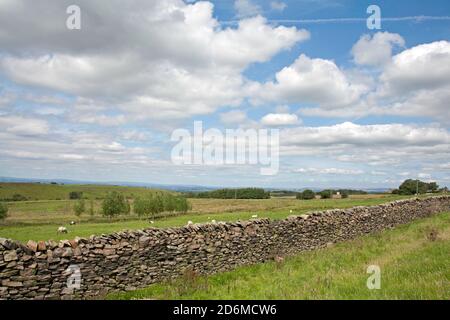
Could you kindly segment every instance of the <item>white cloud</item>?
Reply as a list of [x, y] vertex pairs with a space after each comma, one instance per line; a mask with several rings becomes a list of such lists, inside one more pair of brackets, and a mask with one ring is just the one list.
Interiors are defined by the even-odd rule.
[[[300, 108], [299, 113], [306, 116], [331, 117], [339, 118], [358, 117], [373, 115], [384, 116], [388, 115], [424, 117], [432, 118], [443, 124], [450, 124], [450, 115], [448, 111], [447, 102], [450, 97], [450, 41], [439, 41], [431, 43], [419, 45], [403, 51], [389, 59], [390, 52], [387, 48], [381, 49], [384, 53], [379, 55], [380, 52], [373, 52], [374, 57], [360, 56], [361, 61], [367, 58], [366, 62], [373, 58], [372, 62], [383, 61], [380, 77], [376, 78], [357, 70], [346, 71], [344, 75], [347, 82], [360, 89], [351, 103], [344, 104], [339, 101], [339, 94], [334, 97], [335, 104], [328, 104], [323, 101], [313, 108]], [[376, 42], [387, 37], [395, 39], [395, 35], [383, 33], [378, 33], [366, 43], [364, 36], [361, 41], [370, 47]], [[308, 94], [302, 94], [295, 100], [299, 103], [308, 101]], [[333, 84], [329, 84], [330, 92], [339, 92], [334, 88]], [[383, 56], [383, 60], [376, 58]], [[399, 37], [397, 42], [401, 42]]]
[[423, 179], [430, 180], [431, 178], [431, 174], [427, 173], [419, 173], [418, 176], [419, 179]]
[[249, 17], [258, 15], [262, 13], [262, 10], [260, 6], [252, 2], [252, 0], [235, 0], [234, 5], [234, 7], [236, 11], [236, 15], [238, 18]]
[[43, 135], [47, 134], [49, 131], [49, 126], [46, 121], [38, 119], [30, 118], [26, 118], [18, 116], [0, 116], [0, 127], [5, 131], [13, 134], [26, 136]]
[[[17, 83], [53, 89], [80, 97], [87, 98], [132, 114], [131, 119], [173, 120], [188, 118], [193, 115], [211, 114], [223, 106], [236, 106], [244, 99], [247, 82], [242, 73], [252, 63], [267, 61], [281, 51], [291, 48], [295, 44], [309, 38], [307, 30], [299, 30], [294, 27], [272, 26], [261, 16], [241, 20], [236, 28], [222, 28], [213, 17], [213, 5], [207, 1], [188, 4], [175, 0], [148, 4], [145, 0], [131, 4], [117, 1], [114, 12], [102, 5], [96, 6], [87, 1], [80, 3], [87, 21], [83, 21], [83, 29], [99, 30], [100, 34], [93, 35], [85, 34], [80, 38], [66, 37], [67, 30], [56, 27], [56, 16], [49, 15], [47, 25], [55, 27], [51, 30], [43, 30], [42, 16], [29, 14], [28, 21], [22, 21], [27, 26], [36, 25], [36, 29], [22, 33], [12, 27], [14, 23], [9, 19], [15, 8], [4, 9], [0, 14], [5, 20], [0, 20], [0, 27], [8, 34], [15, 33], [15, 37], [0, 37], [0, 44], [10, 53], [0, 58], [0, 71]], [[54, 51], [37, 50], [26, 56], [15, 54], [15, 48], [26, 49], [27, 45], [21, 35], [36, 47], [42, 46]], [[99, 29], [90, 20], [90, 16], [99, 16], [106, 27]], [[39, 6], [51, 13], [56, 10], [53, 3], [42, 1]], [[117, 33], [131, 35], [118, 41]], [[39, 38], [40, 33], [46, 34], [46, 38]], [[42, 40], [37, 42], [32, 36]]]
[[384, 65], [390, 62], [392, 54], [392, 50], [394, 46], [404, 47], [405, 43], [404, 39], [400, 35], [387, 32], [378, 32], [371, 37], [370, 35], [365, 35], [361, 37], [351, 50], [355, 63], [361, 65], [379, 66]]
[[282, 129], [280, 133], [281, 152], [282, 156], [320, 157], [320, 159], [333, 159], [333, 161], [359, 163], [377, 167], [376, 169], [395, 168], [399, 170], [405, 170], [405, 166], [418, 161], [432, 164], [441, 163], [447, 160], [450, 149], [450, 132], [440, 127], [397, 124], [367, 125], [359, 125], [348, 122], [331, 126], [313, 127], [302, 127]]
[[433, 127], [424, 127], [400, 124], [360, 125], [348, 122], [337, 124], [338, 125], [318, 127], [302, 127], [286, 129], [281, 132], [283, 144], [303, 146], [307, 145], [314, 146], [326, 145], [331, 146], [347, 145], [372, 147], [381, 146], [399, 147], [406, 146], [432, 146], [441, 144], [450, 145], [450, 133], [445, 129]]
[[341, 71], [333, 61], [321, 59], [311, 59], [302, 53], [293, 64], [276, 73], [274, 82], [269, 82], [261, 86], [256, 92], [256, 98], [269, 101], [275, 101], [278, 103], [301, 103], [318, 104], [325, 108], [335, 108], [344, 106], [355, 102], [367, 89], [365, 85], [360, 85], [351, 83], [345, 73]]
[[419, 45], [402, 52], [393, 57], [392, 63], [388, 64], [380, 77], [380, 82], [378, 91], [374, 95], [374, 103], [373, 113], [378, 114], [391, 114], [405, 116], [431, 117], [436, 119], [442, 123], [450, 123], [450, 114], [448, 111], [448, 102], [450, 98], [450, 42], [446, 41], [440, 41], [427, 44]]
[[122, 133], [121, 137], [126, 140], [135, 141], [143, 141], [141, 142], [148, 140], [148, 135], [143, 132], [142, 132], [135, 130], [129, 130], [131, 131], [126, 131]]
[[295, 125], [300, 123], [300, 122], [297, 115], [293, 114], [285, 113], [270, 113], [266, 115], [261, 119], [261, 124], [265, 125], [266, 126], [280, 126]]
[[435, 89], [450, 85], [450, 42], [446, 41], [441, 41], [420, 45], [404, 51], [393, 57], [392, 63], [387, 66], [380, 78], [382, 86], [382, 93], [385, 95], [401, 95], [418, 90]]
[[284, 10], [287, 6], [287, 4], [281, 1], [271, 1], [270, 4], [271, 9], [279, 12], [284, 11]]

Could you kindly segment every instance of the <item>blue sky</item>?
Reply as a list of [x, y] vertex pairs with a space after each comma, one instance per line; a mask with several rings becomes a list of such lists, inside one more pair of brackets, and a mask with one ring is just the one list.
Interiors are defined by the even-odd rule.
[[[43, 1], [31, 4], [23, 0], [4, 1], [0, 5], [0, 175], [27, 178], [60, 178], [99, 181], [117, 181], [224, 186], [259, 186], [283, 188], [324, 187], [350, 187], [361, 188], [394, 187], [407, 178], [438, 181], [440, 185], [450, 185], [450, 142], [448, 102], [450, 97], [450, 3], [446, 1], [343, 1], [338, 0], [256, 1], [247, 0], [203, 2], [174, 0], [121, 2], [116, 0], [109, 6], [100, 1], [76, 1], [81, 11], [81, 30], [69, 30], [65, 25], [66, 9], [74, 1]], [[194, 121], [203, 121], [204, 128], [233, 129], [280, 129], [280, 171], [272, 176], [260, 175], [260, 165], [175, 165], [170, 156], [175, 143], [169, 139], [175, 129], [192, 130]], [[369, 30], [366, 25], [367, 7], [374, 4], [381, 8], [381, 30]]]

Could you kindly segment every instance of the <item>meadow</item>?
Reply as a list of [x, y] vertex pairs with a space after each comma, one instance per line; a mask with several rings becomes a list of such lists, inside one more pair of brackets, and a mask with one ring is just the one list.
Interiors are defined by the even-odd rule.
[[[152, 285], [147, 288], [123, 293], [109, 294], [108, 299], [243, 299], [401, 299], [450, 299], [450, 271], [449, 267], [450, 237], [450, 213], [443, 213], [383, 232], [336, 244], [332, 247], [301, 253], [295, 256], [287, 257], [281, 262], [269, 262], [248, 266], [240, 267], [232, 271], [208, 276], [200, 276], [193, 273], [187, 273], [178, 279]], [[378, 265], [381, 270], [381, 289], [369, 290], [366, 285], [369, 275], [366, 268], [370, 265]]]
[[[331, 247], [287, 257], [281, 262], [269, 262], [237, 268], [233, 271], [207, 276], [201, 276], [191, 272], [177, 279], [153, 285], [147, 288], [129, 292], [110, 294], [108, 299], [450, 299], [450, 274], [448, 264], [450, 248], [450, 213], [444, 213], [387, 231], [336, 244]], [[29, 240], [58, 240], [112, 233], [118, 231], [157, 227], [166, 228], [186, 225], [188, 221], [199, 222], [249, 220], [256, 214], [259, 218], [283, 219], [289, 216], [320, 210], [375, 205], [410, 197], [388, 194], [353, 195], [343, 199], [326, 199], [298, 200], [293, 197], [273, 197], [269, 199], [250, 200], [242, 199], [189, 199], [193, 210], [183, 214], [164, 214], [157, 219], [141, 218], [132, 213], [111, 218], [104, 217], [101, 212], [102, 200], [108, 192], [116, 190], [123, 193], [132, 204], [134, 198], [158, 191], [153, 189], [115, 186], [28, 184], [0, 184], [0, 200], [18, 194], [28, 197], [26, 201], [8, 201], [8, 217], [0, 223], [0, 237], [13, 239], [25, 242]], [[75, 216], [73, 207], [77, 200], [70, 200], [68, 194], [73, 191], [81, 191], [88, 200], [86, 205], [94, 204], [94, 214], [84, 213], [80, 216]], [[367, 290], [367, 265], [380, 265], [382, 272], [382, 285], [380, 290]], [[69, 234], [56, 234], [59, 226], [67, 227]], [[437, 234], [437, 238], [431, 237], [430, 234]]]
[[[406, 197], [391, 195], [355, 195], [345, 199], [328, 199], [298, 200], [292, 197], [252, 200], [242, 199], [188, 199], [192, 205], [192, 210], [185, 214], [163, 216], [150, 223], [149, 219], [141, 218], [133, 213], [112, 218], [104, 217], [101, 213], [101, 199], [108, 191], [121, 190], [130, 198], [144, 195], [155, 190], [142, 188], [107, 186], [77, 186], [33, 184], [16, 184], [2, 184], [3, 195], [17, 193], [27, 196], [33, 194], [41, 200], [8, 202], [9, 211], [6, 219], [0, 222], [0, 237], [10, 238], [25, 242], [29, 240], [58, 240], [77, 237], [88, 237], [94, 234], [105, 234], [123, 230], [142, 229], [149, 227], [172, 227], [186, 225], [189, 220], [195, 223], [210, 222], [211, 220], [222, 221], [249, 220], [255, 213], [259, 218], [282, 219], [294, 214], [301, 214], [311, 211], [338, 208], [346, 208], [356, 206], [374, 205]], [[85, 213], [78, 217], [73, 213], [73, 206], [77, 200], [67, 200], [70, 191], [82, 191], [84, 196], [97, 197], [94, 201], [94, 215]], [[49, 194], [53, 190], [60, 196], [66, 195], [65, 200], [51, 200], [55, 197]], [[69, 234], [57, 234], [57, 226], [65, 226], [68, 230]], [[51, 189], [44, 188], [42, 194], [37, 193], [42, 185]], [[70, 226], [71, 220], [77, 223]], [[43, 200], [46, 197], [51, 199]]]

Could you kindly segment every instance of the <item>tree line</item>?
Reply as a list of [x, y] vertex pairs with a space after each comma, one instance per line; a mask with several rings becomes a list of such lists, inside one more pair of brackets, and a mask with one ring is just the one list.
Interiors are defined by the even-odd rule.
[[230, 189], [224, 188], [226, 189], [220, 189], [211, 191], [201, 192], [194, 192], [186, 193], [186, 197], [197, 198], [204, 198], [225, 199], [270, 199], [270, 192], [266, 192], [263, 188], [246, 188]]
[[[134, 199], [132, 207], [129, 201], [121, 192], [114, 191], [107, 194], [101, 205], [101, 212], [103, 216], [112, 217], [122, 215], [128, 215], [132, 211], [140, 217], [149, 217], [154, 218], [158, 214], [164, 212], [170, 212], [185, 213], [191, 209], [191, 206], [187, 199], [181, 195], [176, 195], [164, 192], [150, 193], [143, 197], [138, 197]], [[89, 209], [86, 208], [86, 200], [82, 197], [74, 203], [73, 208], [75, 215], [79, 216], [88, 210], [90, 215], [94, 215], [94, 201], [89, 199]]]
[[297, 193], [296, 198], [302, 200], [308, 200], [313, 199], [317, 196], [316, 195], [320, 196], [321, 199], [330, 199], [335, 195], [339, 194], [342, 198], [348, 198], [350, 194], [351, 195], [358, 195], [367, 194], [367, 192], [362, 190], [346, 189], [326, 189], [319, 192], [315, 192], [309, 189], [307, 189], [302, 192]]

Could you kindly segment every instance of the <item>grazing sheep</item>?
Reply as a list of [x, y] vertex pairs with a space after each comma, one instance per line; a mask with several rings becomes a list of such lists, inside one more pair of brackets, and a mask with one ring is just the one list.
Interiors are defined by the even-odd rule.
[[279, 264], [284, 262], [284, 258], [280, 256], [276, 256], [275, 255], [274, 260], [277, 264]]
[[188, 221], [187, 225], [192, 225], [194, 223], [192, 221]]
[[216, 224], [216, 220], [213, 219], [211, 222], [214, 224]]
[[75, 225], [77, 223], [75, 221], [71, 221], [70, 224], [71, 225]]
[[57, 229], [57, 233], [68, 233], [68, 231], [66, 227], [61, 226]]
[[150, 221], [150, 224], [154, 224], [154, 221]]
[[293, 213], [293, 210], [291, 208], [290, 213]]
[[258, 215], [252, 215], [252, 218], [258, 218]]

